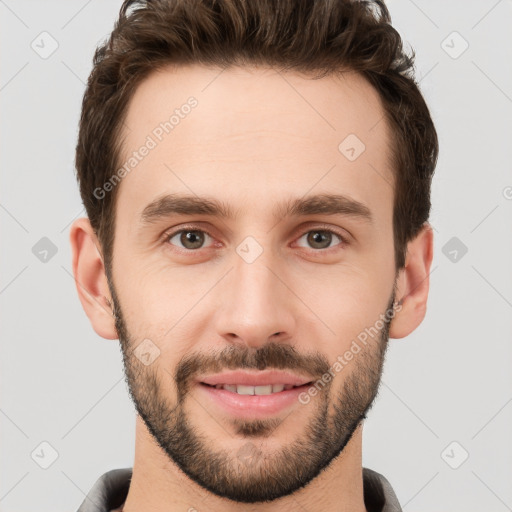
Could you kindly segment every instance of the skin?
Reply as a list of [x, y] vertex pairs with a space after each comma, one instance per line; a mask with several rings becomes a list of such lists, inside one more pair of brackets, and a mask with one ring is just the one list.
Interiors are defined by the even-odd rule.
[[[425, 317], [433, 243], [432, 229], [427, 223], [408, 247], [405, 267], [395, 274], [392, 221], [393, 196], [389, 130], [377, 92], [356, 72], [314, 80], [295, 72], [280, 73], [264, 67], [218, 69], [189, 66], [155, 72], [141, 83], [128, 106], [123, 146], [126, 157], [142, 145], [153, 129], [193, 95], [199, 103], [118, 185], [112, 275], [107, 279], [100, 245], [86, 217], [75, 221], [70, 231], [74, 273], [80, 300], [97, 334], [107, 339], [120, 339], [130, 392], [137, 407], [135, 461], [129, 493], [123, 510], [186, 511], [294, 511], [298, 509], [365, 512], [362, 475], [362, 427], [377, 392], [388, 338], [403, 338], [413, 331]], [[223, 368], [256, 368], [256, 355], [264, 368], [279, 367], [317, 377], [350, 348], [353, 340], [391, 306], [394, 298], [402, 301], [399, 313], [307, 404], [296, 403], [285, 412], [260, 420], [236, 418], [218, 409], [193, 383], [194, 379]], [[140, 215], [148, 204], [168, 192], [214, 197], [238, 212], [235, 218], [223, 219], [207, 215], [171, 215], [144, 226]], [[373, 219], [371, 223], [357, 216], [316, 214], [303, 217], [273, 217], [275, 204], [322, 192], [343, 194], [368, 206]], [[367, 149], [354, 161], [347, 160], [337, 147], [352, 132], [363, 141]], [[141, 364], [132, 351], [146, 338], [161, 352], [150, 365]], [[263, 252], [250, 264], [235, 250], [248, 235], [255, 239]], [[194, 231], [199, 248], [186, 250], [181, 236], [163, 237], [182, 228]], [[316, 232], [330, 229], [346, 237], [346, 244], [334, 234], [323, 239]], [[251, 464], [239, 454], [252, 453]]]

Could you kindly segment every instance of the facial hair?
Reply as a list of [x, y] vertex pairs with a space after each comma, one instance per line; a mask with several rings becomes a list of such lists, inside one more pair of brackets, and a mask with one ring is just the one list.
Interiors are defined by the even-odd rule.
[[[190, 353], [179, 361], [173, 375], [167, 373], [156, 363], [146, 366], [134, 355], [134, 348], [138, 343], [129, 332], [113, 284], [109, 281], [116, 326], [122, 352], [126, 379], [131, 397], [137, 412], [158, 444], [176, 466], [192, 480], [213, 494], [241, 503], [269, 502], [292, 494], [312, 481], [339, 456], [371, 408], [378, 393], [389, 336], [390, 318], [386, 315], [379, 335], [368, 338], [368, 342], [341, 371], [343, 382], [342, 388], [335, 393], [332, 385], [340, 379], [330, 380], [308, 404], [299, 407], [315, 408], [313, 412], [305, 410], [303, 415], [310, 418], [301, 435], [271, 454], [257, 447], [286, 419], [233, 419], [234, 434], [233, 444], [239, 448], [231, 450], [217, 448], [208, 435], [200, 430], [192, 417], [186, 411], [192, 384], [198, 376], [228, 369], [252, 370], [281, 369], [320, 377], [327, 374], [332, 365], [321, 353], [300, 354], [290, 345], [272, 341], [256, 349], [240, 346], [230, 345], [217, 354]], [[163, 386], [162, 381], [168, 381], [172, 377], [177, 390], [177, 397], [168, 396], [169, 385]], [[386, 311], [392, 311], [395, 295], [394, 290]], [[240, 438], [245, 441], [240, 447]]]

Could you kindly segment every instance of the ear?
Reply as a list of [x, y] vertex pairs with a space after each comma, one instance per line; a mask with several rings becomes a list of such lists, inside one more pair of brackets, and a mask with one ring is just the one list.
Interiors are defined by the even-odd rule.
[[425, 223], [418, 235], [408, 243], [405, 266], [400, 271], [397, 279], [396, 300], [401, 304], [401, 308], [395, 315], [390, 324], [389, 338], [402, 338], [408, 335], [416, 329], [424, 319], [426, 312], [426, 307], [429, 289], [429, 279], [430, 269], [433, 257], [433, 230], [429, 224]]
[[112, 301], [109, 288], [102, 256], [99, 249], [100, 245], [88, 218], [80, 218], [73, 222], [70, 231], [70, 240], [73, 257], [72, 263], [76, 286], [82, 306], [90, 321], [93, 328], [98, 335], [106, 339], [117, 339], [118, 337], [115, 327], [115, 319], [110, 305]]

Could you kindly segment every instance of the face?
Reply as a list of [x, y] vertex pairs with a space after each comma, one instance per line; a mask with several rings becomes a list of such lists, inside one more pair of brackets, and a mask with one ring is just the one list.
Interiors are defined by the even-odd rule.
[[[393, 306], [395, 278], [392, 222], [393, 206], [393, 175], [389, 165], [389, 136], [377, 92], [355, 73], [313, 80], [290, 72], [283, 74], [265, 68], [235, 68], [223, 71], [192, 66], [155, 72], [139, 86], [130, 103], [125, 124], [122, 164], [133, 156], [137, 162], [117, 186], [116, 221], [112, 273], [109, 279], [129, 389], [136, 407], [149, 432], [172, 461], [193, 480], [215, 494], [242, 502], [257, 502], [289, 495], [319, 475], [342, 451], [374, 402], [381, 376]], [[280, 390], [279, 383], [286, 375], [301, 387]], [[243, 378], [262, 377], [254, 391]], [[220, 390], [213, 386], [217, 381], [229, 385]]]

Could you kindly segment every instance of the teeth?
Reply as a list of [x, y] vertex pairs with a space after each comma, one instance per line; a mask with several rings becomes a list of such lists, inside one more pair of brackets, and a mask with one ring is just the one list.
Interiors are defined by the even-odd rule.
[[214, 387], [217, 389], [222, 389], [243, 395], [268, 395], [280, 392], [284, 390], [290, 389], [294, 387], [293, 385], [285, 385], [281, 384], [256, 386], [238, 385], [218, 384]]

